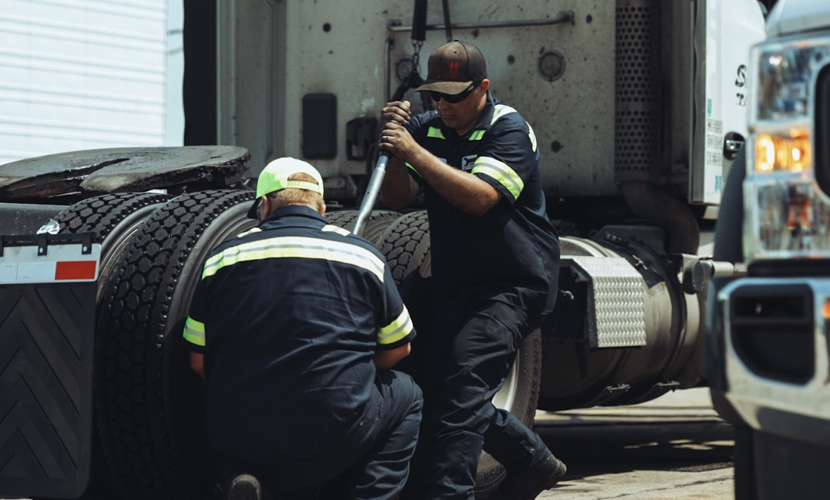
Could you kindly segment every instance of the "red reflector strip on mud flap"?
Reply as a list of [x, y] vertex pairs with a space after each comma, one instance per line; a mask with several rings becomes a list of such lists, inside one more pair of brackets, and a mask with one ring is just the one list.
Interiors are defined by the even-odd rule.
[[51, 244], [46, 255], [38, 255], [38, 246], [6, 247], [0, 260], [0, 284], [44, 283], [63, 282], [76, 282], [95, 281], [98, 274], [101, 250], [100, 244], [94, 243], [90, 253], [82, 254], [80, 244]]
[[54, 279], [58, 281], [69, 280], [94, 280], [96, 273], [97, 265], [97, 261], [66, 261], [62, 262], [57, 262], [56, 266]]

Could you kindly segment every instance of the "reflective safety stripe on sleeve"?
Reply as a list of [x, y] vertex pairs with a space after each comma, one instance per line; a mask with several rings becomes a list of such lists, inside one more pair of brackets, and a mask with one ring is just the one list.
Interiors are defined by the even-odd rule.
[[340, 227], [332, 225], [327, 225], [323, 227], [321, 231], [326, 232], [332, 232], [338, 234], [342, 236], [348, 236], [350, 233], [351, 235], [350, 231]]
[[237, 235], [238, 238], [242, 238], [251, 234], [258, 233], [262, 231], [259, 227], [255, 227], [253, 228]]
[[537, 149], [537, 140], [534, 132], [532, 128], [529, 123], [526, 122], [526, 123], [528, 127], [528, 135], [531, 142], [532, 148], [532, 149], [535, 153]]
[[378, 333], [378, 344], [385, 345], [393, 344], [409, 335], [413, 328], [412, 322], [408, 311], [404, 305], [402, 312], [396, 319], [388, 325], [384, 327], [382, 327]]
[[198, 346], [205, 346], [205, 324], [195, 320], [190, 317], [188, 317], [186, 321], [183, 336], [186, 340]]
[[429, 127], [428, 131], [427, 136], [431, 138], [445, 139], [445, 138], [440, 128], [434, 127]]
[[492, 120], [491, 121], [491, 125], [495, 124], [499, 119], [508, 114], [518, 112], [513, 108], [507, 105], [497, 104], [495, 108]]
[[421, 177], [420, 175], [414, 167], [414, 166], [407, 162], [405, 162], [406, 167], [408, 167], [413, 172], [420, 177]]
[[306, 237], [278, 237], [263, 240], [245, 243], [228, 248], [212, 257], [205, 263], [203, 272], [202, 279], [214, 275], [222, 268], [242, 262], [280, 258], [295, 258], [318, 259], [350, 264], [368, 271], [375, 275], [380, 281], [384, 281], [385, 263], [370, 251], [353, 244]]
[[478, 141], [482, 139], [485, 134], [486, 130], [475, 130], [470, 136], [468, 140], [471, 141]]
[[493, 158], [481, 156], [477, 159], [471, 172], [473, 174], [480, 173], [491, 177], [497, 181], [509, 191], [513, 196], [517, 200], [524, 186], [524, 182], [516, 172], [506, 164]]

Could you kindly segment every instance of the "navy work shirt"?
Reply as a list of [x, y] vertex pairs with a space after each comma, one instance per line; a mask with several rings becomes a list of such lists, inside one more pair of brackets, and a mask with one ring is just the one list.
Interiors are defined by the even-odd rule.
[[484, 298], [496, 298], [531, 311], [551, 312], [557, 291], [560, 252], [558, 237], [546, 213], [546, 204], [538, 166], [539, 154], [533, 130], [516, 110], [497, 101], [488, 93], [487, 103], [476, 125], [462, 137], [445, 125], [434, 109], [411, 118], [407, 128], [418, 143], [450, 166], [472, 173], [492, 186], [503, 195], [503, 199], [484, 216], [473, 216], [451, 205], [410, 166], [413, 177], [423, 186], [430, 227], [433, 274], [443, 287], [454, 287]]
[[370, 402], [376, 371], [373, 358], [376, 349], [393, 349], [406, 344], [416, 335], [383, 255], [366, 240], [329, 224], [316, 211], [304, 206], [284, 206], [272, 213], [259, 227], [223, 243], [209, 255], [193, 299], [183, 335], [193, 351], [205, 353], [207, 433], [213, 450], [268, 464], [295, 464], [327, 453], [379, 411]]

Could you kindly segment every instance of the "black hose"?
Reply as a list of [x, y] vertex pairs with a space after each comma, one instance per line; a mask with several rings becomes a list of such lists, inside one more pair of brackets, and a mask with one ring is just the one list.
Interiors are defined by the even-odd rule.
[[[399, 101], [403, 100], [405, 94], [408, 90], [417, 88], [423, 84], [424, 82], [423, 78], [413, 69], [413, 71], [399, 86], [391, 98], [392, 101]], [[422, 108], [425, 111], [433, 109], [432, 102], [427, 93], [422, 92], [420, 95]]]
[[427, 2], [427, 0], [415, 0], [413, 16], [413, 28], [411, 37], [413, 41], [418, 41], [422, 42], [425, 41], [426, 35]]
[[451, 18], [450, 20], [449, 4], [449, 0], [442, 0], [443, 11], [444, 23], [445, 27], [446, 41], [449, 42], [453, 40]]
[[390, 35], [387, 39], [384, 45], [384, 49], [386, 57], [386, 65], [387, 69], [386, 74], [386, 93], [385, 95], [387, 103], [390, 99], [391, 89], [391, 75], [392, 71], [391, 60], [391, 52], [394, 45], [394, 36]]

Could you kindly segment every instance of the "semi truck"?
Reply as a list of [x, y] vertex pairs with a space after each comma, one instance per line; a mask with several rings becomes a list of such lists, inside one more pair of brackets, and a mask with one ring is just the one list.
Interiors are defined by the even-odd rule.
[[715, 238], [714, 257], [738, 263], [747, 269], [745, 277], [715, 277], [708, 293], [709, 384], [715, 409], [736, 428], [735, 465], [735, 491], [737, 500], [756, 500], [785, 498], [812, 499], [827, 498], [826, 465], [830, 459], [830, 410], [828, 320], [830, 316], [830, 291], [828, 277], [829, 242], [828, 237], [830, 149], [830, 6], [825, 2], [805, 0], [779, 1], [768, 16], [766, 41], [752, 47], [748, 72], [749, 139], [727, 180]]
[[[724, 176], [745, 141], [749, 46], [764, 38], [763, 4], [753, 0], [528, 0], [507, 4], [494, 0], [412, 1], [366, 0], [358, 5], [332, 0], [309, 2], [220, 0], [185, 3], [185, 78], [186, 144], [184, 148], [117, 149], [71, 152], [0, 165], [0, 250], [0, 330], [6, 418], [1, 423], [0, 495], [39, 498], [195, 499], [216, 496], [205, 446], [200, 380], [189, 371], [181, 331], [203, 260], [212, 247], [255, 224], [244, 216], [258, 172], [273, 158], [292, 155], [313, 163], [324, 177], [330, 224], [351, 228], [377, 156], [378, 114], [385, 101], [408, 98], [417, 112], [432, 104], [414, 92], [431, 49], [453, 38], [471, 41], [484, 52], [494, 95], [523, 114], [535, 132], [548, 211], [560, 235], [562, 258], [557, 306], [548, 321], [521, 346], [513, 370], [493, 402], [530, 424], [537, 409], [553, 411], [583, 407], [627, 405], [654, 399], [669, 391], [707, 385], [704, 317], [708, 279], [742, 274], [741, 263], [711, 259], [713, 216], [719, 206]], [[435, 320], [427, 301], [431, 285], [429, 222], [419, 205], [397, 213], [377, 204], [362, 233], [384, 252], [416, 326]], [[485, 453], [478, 468], [477, 496], [484, 498], [503, 480], [504, 468]]]

